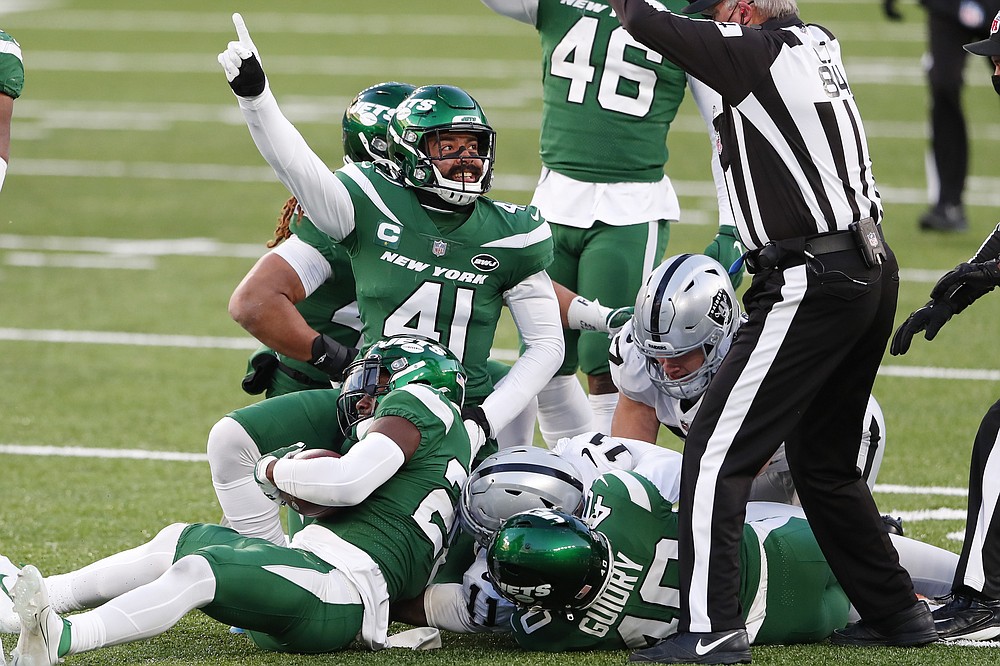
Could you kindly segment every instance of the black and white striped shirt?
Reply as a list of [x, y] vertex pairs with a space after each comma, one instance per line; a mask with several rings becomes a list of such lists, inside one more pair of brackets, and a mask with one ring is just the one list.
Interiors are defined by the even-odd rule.
[[655, 0], [611, 0], [623, 25], [640, 42], [652, 48], [721, 94], [722, 106], [714, 111], [715, 136], [741, 240], [751, 249], [762, 247], [766, 242], [848, 229], [850, 223], [869, 217], [881, 222], [883, 212], [872, 169], [864, 128], [844, 70], [838, 41], [823, 27], [803, 24], [797, 16], [771, 20], [757, 27], [695, 19], [672, 13]]

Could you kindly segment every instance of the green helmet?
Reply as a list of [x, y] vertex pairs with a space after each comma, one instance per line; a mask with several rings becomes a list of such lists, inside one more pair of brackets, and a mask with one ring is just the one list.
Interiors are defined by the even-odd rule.
[[352, 426], [371, 415], [375, 408], [364, 414], [359, 413], [358, 404], [365, 397], [374, 398], [376, 406], [380, 398], [391, 391], [410, 384], [423, 383], [438, 389], [459, 408], [464, 404], [466, 373], [459, 359], [442, 344], [419, 335], [396, 335], [379, 341], [370, 347], [364, 356], [347, 367], [337, 404], [338, 420], [343, 433], [348, 434]]
[[416, 87], [410, 84], [391, 81], [380, 83], [369, 87], [358, 93], [346, 108], [342, 121], [342, 137], [345, 160], [356, 162], [369, 161], [388, 158], [386, 136], [389, 123], [397, 105], [405, 99]]
[[560, 511], [549, 509], [533, 509], [512, 516], [503, 523], [488, 548], [487, 563], [489, 573], [498, 592], [512, 603], [524, 607], [538, 607], [555, 610], [566, 609], [585, 609], [597, 599], [610, 579], [611, 565], [609, 542], [604, 534], [589, 528], [578, 518]]
[[[389, 158], [400, 168], [404, 185], [433, 192], [445, 201], [455, 205], [467, 205], [491, 188], [495, 150], [495, 134], [478, 102], [462, 89], [444, 84], [418, 87], [398, 106], [388, 128], [387, 137]], [[476, 155], [471, 159], [467, 156], [446, 175], [438, 169], [439, 160], [456, 160], [464, 153], [458, 152], [441, 156], [428, 154], [428, 138], [439, 141], [451, 134], [471, 134], [477, 141]], [[470, 168], [475, 180], [456, 180], [451, 177], [455, 168]]]

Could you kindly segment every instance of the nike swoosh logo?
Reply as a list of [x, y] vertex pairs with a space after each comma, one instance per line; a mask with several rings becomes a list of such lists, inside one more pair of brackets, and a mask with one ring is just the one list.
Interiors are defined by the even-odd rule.
[[733, 632], [722, 637], [708, 644], [703, 644], [703, 639], [699, 639], [695, 647], [695, 651], [697, 655], [702, 656], [710, 652], [721, 644], [734, 636], [738, 632]]

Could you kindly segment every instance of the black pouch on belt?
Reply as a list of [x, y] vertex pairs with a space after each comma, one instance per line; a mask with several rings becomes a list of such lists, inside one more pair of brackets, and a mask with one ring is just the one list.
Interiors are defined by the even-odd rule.
[[849, 225], [849, 229], [853, 232], [860, 252], [866, 264], [870, 268], [883, 263], [887, 258], [887, 251], [884, 244], [881, 230], [873, 218], [869, 217]]

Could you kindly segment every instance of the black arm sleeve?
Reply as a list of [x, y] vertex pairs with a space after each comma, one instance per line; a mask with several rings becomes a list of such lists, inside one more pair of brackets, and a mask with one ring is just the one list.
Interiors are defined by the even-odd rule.
[[610, 0], [620, 22], [634, 39], [664, 56], [683, 70], [694, 76], [721, 94], [729, 104], [738, 104], [769, 71], [783, 44], [792, 37], [787, 31], [759, 29], [686, 16], [659, 9], [644, 0]]
[[986, 239], [981, 246], [976, 254], [971, 258], [969, 263], [978, 263], [990, 260], [997, 260], [1000, 256], [1000, 223]]

